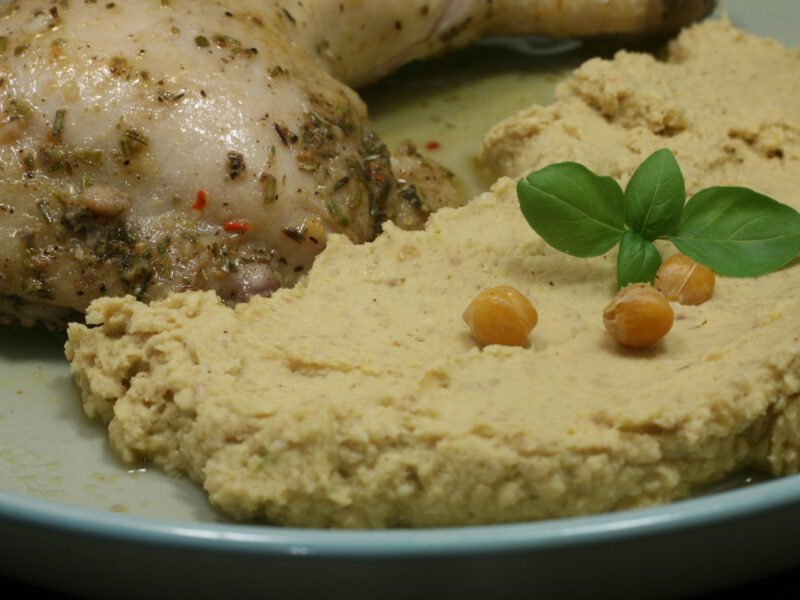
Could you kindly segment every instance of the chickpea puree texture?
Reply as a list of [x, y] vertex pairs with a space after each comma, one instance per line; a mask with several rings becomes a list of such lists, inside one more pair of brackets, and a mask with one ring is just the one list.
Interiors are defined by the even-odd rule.
[[[375, 242], [358, 246], [335, 234], [307, 277], [295, 287], [229, 309], [211, 292], [178, 293], [148, 306], [129, 298], [103, 298], [90, 305], [87, 326], [72, 324], [66, 350], [88, 414], [106, 420], [112, 445], [126, 461], [148, 460], [173, 473], [186, 473], [205, 487], [212, 503], [233, 517], [300, 526], [339, 527], [437, 526], [521, 521], [592, 513], [672, 501], [747, 465], [777, 476], [800, 470], [800, 286], [798, 262], [758, 279], [718, 278], [711, 300], [696, 306], [671, 304], [676, 319], [669, 334], [651, 348], [631, 349], [615, 343], [603, 328], [602, 311], [614, 294], [615, 254], [579, 260], [547, 247], [520, 216], [513, 178], [501, 177], [491, 190], [460, 209], [441, 209], [422, 231], [402, 231], [389, 224]], [[735, 112], [754, 116], [746, 95], [761, 101], [760, 86], [768, 86], [774, 107], [757, 122], [738, 118], [740, 130], [755, 130], [749, 143], [718, 128], [715, 145], [739, 153], [731, 177], [767, 170], [773, 189], [759, 190], [799, 207], [800, 159], [797, 54], [736, 31], [725, 24], [707, 24], [691, 30], [679, 41], [698, 63], [680, 65], [656, 87], [633, 86], [621, 105], [652, 106], [615, 125], [619, 139], [648, 139], [661, 145], [677, 139], [630, 131], [645, 128], [656, 105], [689, 106], [689, 95], [703, 97], [709, 113]], [[539, 321], [525, 346], [480, 346], [463, 321], [463, 310], [481, 290], [498, 285], [512, 285], [535, 305]], [[723, 83], [763, 55], [770, 55], [770, 69], [760, 70], [732, 105], [719, 96]], [[598, 110], [587, 102], [579, 110], [557, 104], [551, 126], [569, 132], [568, 117]], [[533, 128], [503, 126], [511, 144], [542, 146]], [[601, 143], [589, 126], [573, 142], [574, 160]], [[707, 174], [689, 169], [699, 185], [732, 184], [724, 169]], [[708, 123], [687, 112], [682, 131], [697, 131]], [[768, 138], [782, 153], [779, 160], [757, 150]], [[700, 87], [684, 80], [698, 69], [707, 81]], [[602, 68], [612, 73], [628, 60], [625, 54]], [[691, 156], [686, 144], [677, 155], [681, 163]], [[580, 87], [581, 72], [566, 85]], [[641, 143], [639, 161], [651, 151]]]

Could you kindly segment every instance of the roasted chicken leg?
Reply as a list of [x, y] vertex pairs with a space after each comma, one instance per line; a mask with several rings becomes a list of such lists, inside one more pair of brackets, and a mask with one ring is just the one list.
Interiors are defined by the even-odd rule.
[[[397, 215], [413, 227], [420, 202], [406, 154], [401, 160], [407, 175], [400, 184], [393, 175], [389, 153], [369, 129], [365, 105], [348, 85], [369, 82], [407, 61], [443, 51], [487, 34], [533, 32], [558, 35], [667, 30], [702, 16], [709, 9], [709, 0], [608, 0], [604, 2], [542, 0], [384, 1], [142, 0], [103, 2], [68, 0], [18, 0], [4, 6], [0, 28], [0, 321], [60, 328], [100, 295], [132, 294], [145, 301], [184, 289], [213, 289], [233, 303], [293, 283], [307, 271], [331, 232], [343, 233], [357, 243], [373, 239], [385, 218]], [[426, 179], [436, 178], [436, 168], [425, 164]]]

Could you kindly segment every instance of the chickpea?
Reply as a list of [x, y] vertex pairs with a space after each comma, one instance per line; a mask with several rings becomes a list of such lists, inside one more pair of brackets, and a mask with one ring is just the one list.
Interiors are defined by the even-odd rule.
[[713, 271], [707, 267], [696, 262], [688, 256], [678, 253], [665, 260], [656, 274], [655, 287], [664, 294], [669, 301], [676, 301], [683, 305], [698, 305], [708, 300], [713, 294], [715, 282], [715, 276]]
[[624, 345], [639, 348], [651, 345], [667, 334], [673, 325], [674, 314], [665, 296], [648, 283], [634, 283], [622, 288], [603, 312], [604, 323], [607, 331], [616, 341]]
[[463, 318], [470, 327], [474, 338], [482, 345], [497, 344], [511, 346], [523, 346], [538, 321], [538, 314], [528, 298], [512, 286], [502, 285], [482, 290], [464, 311]]

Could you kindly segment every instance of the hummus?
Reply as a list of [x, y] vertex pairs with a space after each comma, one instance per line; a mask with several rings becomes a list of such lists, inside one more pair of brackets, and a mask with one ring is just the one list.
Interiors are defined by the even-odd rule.
[[615, 177], [624, 184], [641, 161], [657, 149], [668, 147], [673, 151], [684, 173], [688, 195], [712, 185], [743, 185], [797, 207], [798, 162], [800, 158], [800, 49], [788, 50], [775, 40], [759, 38], [733, 27], [727, 21], [708, 21], [687, 29], [669, 45], [665, 61], [659, 61], [649, 54], [621, 51], [612, 60], [590, 59], [557, 87], [557, 101], [547, 106], [533, 106], [491, 128], [481, 151], [481, 161], [496, 175], [517, 177], [551, 163], [570, 160], [579, 162], [596, 172]]
[[[295, 287], [229, 309], [211, 291], [176, 294], [148, 306], [129, 298], [101, 298], [91, 304], [86, 325], [71, 324], [66, 350], [88, 414], [107, 421], [111, 443], [125, 461], [147, 461], [202, 482], [213, 504], [233, 517], [298, 526], [337, 527], [435, 526], [524, 521], [644, 506], [681, 498], [747, 465], [775, 475], [797, 472], [800, 462], [800, 263], [756, 279], [719, 278], [713, 299], [700, 306], [674, 306], [677, 320], [667, 338], [647, 350], [624, 349], [603, 331], [602, 310], [614, 293], [614, 254], [581, 260], [550, 249], [529, 227], [518, 210], [514, 179], [503, 178], [464, 208], [440, 210], [422, 231], [402, 231], [390, 224], [375, 242], [358, 246], [335, 234], [307, 277]], [[800, 169], [799, 55], [714, 22], [689, 30], [671, 47], [672, 62], [663, 65], [644, 55], [621, 54], [613, 61], [590, 61], [562, 86], [563, 99], [551, 108], [535, 108], [493, 130], [483, 154], [488, 163], [514, 176], [553, 160], [577, 159], [623, 180], [653, 148], [670, 146], [684, 167], [690, 187], [740, 182], [799, 207]], [[540, 321], [525, 347], [477, 346], [462, 319], [463, 310], [481, 289], [502, 283], [515, 286], [535, 304]]]

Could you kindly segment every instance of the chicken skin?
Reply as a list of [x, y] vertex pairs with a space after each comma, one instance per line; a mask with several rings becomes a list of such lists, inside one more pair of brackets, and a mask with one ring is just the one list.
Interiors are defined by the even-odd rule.
[[293, 28], [298, 34], [298, 42], [309, 54], [317, 56], [329, 72], [342, 81], [356, 87], [372, 82], [410, 61], [448, 52], [487, 36], [536, 34], [553, 38], [588, 37], [607, 35], [660, 35], [676, 33], [681, 27], [707, 15], [715, 5], [715, 0], [411, 0], [383, 2], [379, 0], [341, 2], [328, 0], [314, 1], [295, 0], [280, 3], [293, 19]]

